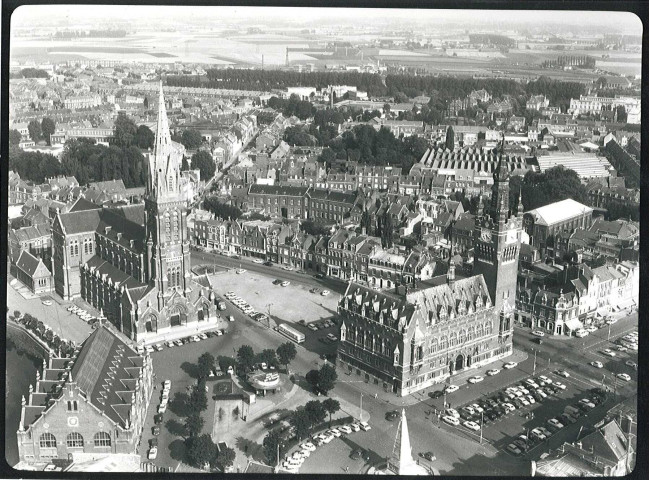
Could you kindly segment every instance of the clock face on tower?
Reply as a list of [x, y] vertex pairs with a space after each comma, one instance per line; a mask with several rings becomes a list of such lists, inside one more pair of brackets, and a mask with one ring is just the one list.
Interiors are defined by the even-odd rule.
[[484, 228], [483, 228], [481, 232], [481, 239], [486, 242], [492, 241], [491, 240], [492, 235], [491, 230]]
[[511, 230], [507, 232], [506, 240], [506, 244], [508, 244], [515, 243], [517, 240], [517, 234], [515, 230]]

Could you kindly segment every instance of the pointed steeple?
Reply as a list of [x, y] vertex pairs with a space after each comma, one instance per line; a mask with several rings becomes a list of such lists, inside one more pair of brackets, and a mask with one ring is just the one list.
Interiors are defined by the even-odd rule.
[[402, 415], [398, 427], [392, 454], [388, 462], [388, 469], [398, 475], [426, 475], [427, 473], [425, 469], [416, 463], [412, 456], [412, 451], [410, 443], [409, 434], [405, 413], [405, 409], [402, 409]]
[[524, 210], [522, 200], [522, 187], [520, 187], [519, 190], [518, 204], [517, 211], [517, 215], [520, 217], [522, 217]]
[[157, 127], [154, 148], [154, 154], [166, 152], [166, 150], [171, 144], [171, 140], [166, 109], [162, 85], [162, 81], [160, 81], [158, 108]]

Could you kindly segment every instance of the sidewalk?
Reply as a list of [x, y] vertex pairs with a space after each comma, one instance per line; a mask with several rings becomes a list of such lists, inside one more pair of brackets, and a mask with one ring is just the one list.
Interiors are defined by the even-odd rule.
[[[365, 398], [369, 398], [373, 397], [391, 405], [398, 407], [405, 407], [417, 404], [429, 398], [428, 391], [440, 390], [447, 382], [440, 382], [418, 391], [404, 397], [400, 397], [393, 393], [384, 391], [381, 385], [375, 385], [364, 380], [362, 376], [354, 373], [350, 374], [344, 373], [339, 376], [339, 381], [347, 383], [360, 391]], [[514, 349], [513, 353], [509, 356], [478, 368], [463, 371], [450, 377], [451, 382], [455, 384], [472, 376], [479, 375], [484, 375], [487, 370], [501, 367], [501, 363], [512, 362], [520, 363], [527, 359], [528, 355], [526, 352]]]

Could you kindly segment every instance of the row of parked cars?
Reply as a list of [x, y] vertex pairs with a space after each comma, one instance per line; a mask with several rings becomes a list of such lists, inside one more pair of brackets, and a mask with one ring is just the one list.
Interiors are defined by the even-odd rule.
[[225, 330], [217, 329], [217, 330], [202, 332], [195, 335], [180, 339], [172, 340], [166, 342], [153, 345], [144, 346], [140, 345], [136, 346], [136, 350], [141, 356], [145, 353], [152, 353], [155, 351], [162, 351], [165, 344], [168, 348], [179, 347], [191, 343], [195, 343], [216, 336], [221, 336], [225, 334]]
[[[333, 439], [348, 434], [361, 431], [367, 431], [371, 429], [370, 425], [366, 422], [354, 422], [354, 423], [332, 428], [326, 431], [312, 437], [312, 440], [300, 444], [297, 451], [290, 455], [287, 455], [282, 465], [287, 470], [292, 473], [297, 473], [302, 464], [317, 447], [330, 443]], [[352, 452], [352, 459], [360, 458], [366, 452], [358, 451]]]
[[546, 421], [544, 426], [539, 426], [534, 428], [529, 431], [529, 435], [521, 434], [511, 443], [507, 445], [506, 450], [515, 455], [519, 455], [526, 452], [537, 444], [544, 441], [557, 432], [569, 424], [575, 423], [581, 415], [593, 409], [604, 401], [606, 393], [603, 389], [597, 387], [590, 390], [591, 395], [581, 399], [574, 404], [566, 407], [563, 413]]
[[[262, 313], [258, 312], [244, 300], [233, 292], [230, 291], [225, 294], [225, 297], [229, 300], [236, 306], [244, 313], [257, 321], [267, 320], [267, 315]], [[231, 315], [228, 317], [229, 321], [234, 321], [234, 317]]]
[[[467, 428], [476, 431], [480, 429], [480, 424], [487, 424], [518, 409], [542, 402], [550, 396], [566, 389], [566, 385], [558, 381], [554, 381], [546, 376], [542, 375], [536, 378], [531, 377], [518, 384], [511, 385], [490, 397], [462, 407], [459, 411], [451, 408], [446, 409], [442, 418], [446, 424], [457, 426], [461, 423]], [[555, 374], [563, 377], [569, 376], [568, 372], [558, 369]]]
[[[71, 305], [66, 310], [78, 316], [87, 323], [93, 326], [99, 321], [99, 318], [94, 316], [85, 310], [75, 305]], [[43, 303], [47, 305], [44, 301]], [[51, 306], [51, 301], [50, 304]]]
[[[160, 433], [160, 425], [162, 422], [163, 415], [166, 411], [169, 399], [171, 384], [171, 380], [166, 379], [163, 383], [163, 388], [161, 393], [160, 402], [157, 409], [158, 413], [156, 416], [156, 425], [153, 427], [152, 432], [154, 436], [158, 436]], [[158, 448], [158, 443], [157, 438], [153, 438], [149, 442], [150, 447], [147, 456], [149, 460], [153, 460], [157, 458]]]

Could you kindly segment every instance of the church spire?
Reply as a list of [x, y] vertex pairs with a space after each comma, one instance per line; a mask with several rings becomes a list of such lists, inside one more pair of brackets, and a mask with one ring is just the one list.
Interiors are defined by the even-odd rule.
[[166, 151], [171, 145], [171, 138], [170, 134], [163, 90], [162, 81], [160, 81], [157, 126], [154, 148], [154, 154], [156, 155], [166, 153]]

